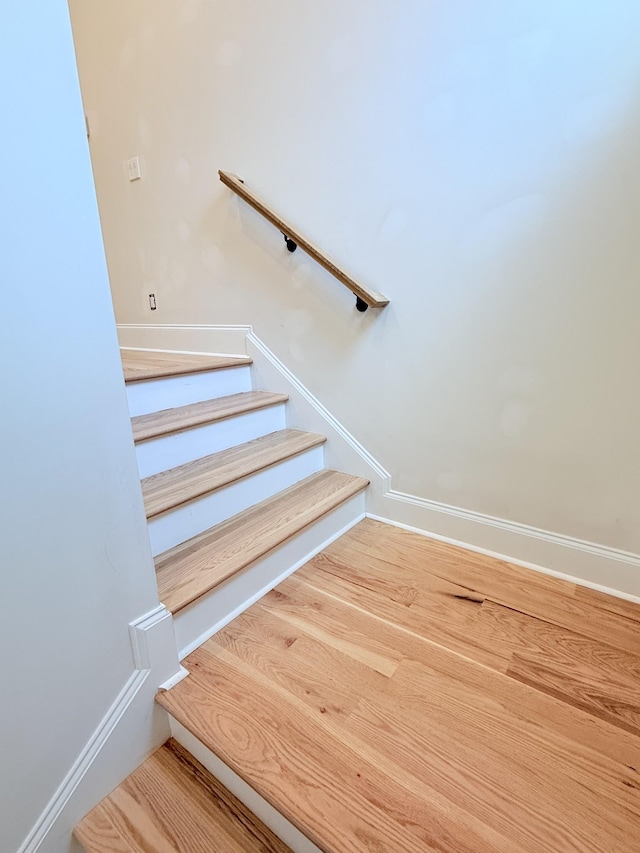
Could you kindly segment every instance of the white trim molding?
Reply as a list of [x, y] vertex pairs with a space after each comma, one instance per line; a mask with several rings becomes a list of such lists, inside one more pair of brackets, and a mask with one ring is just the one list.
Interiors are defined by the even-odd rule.
[[[111, 736], [141, 692], [150, 674], [148, 670], [136, 670], [130, 677], [98, 726], [89, 741], [76, 760], [17, 853], [34, 853], [42, 847], [72, 799], [73, 795]], [[77, 819], [82, 816], [84, 812], [68, 823], [67, 832], [71, 830]]]
[[528, 526], [437, 503], [401, 493], [391, 491], [383, 497], [388, 512], [381, 515], [367, 513], [368, 517], [482, 554], [635, 602], [640, 603], [640, 557], [634, 554]]
[[371, 470], [373, 476], [377, 477], [388, 490], [390, 486], [391, 478], [389, 473], [364, 447], [328, 410], [284, 364], [251, 330], [247, 335], [248, 353], [259, 352], [276, 369], [293, 389], [299, 395], [319, 414], [337, 436], [354, 450]]
[[[252, 367], [256, 386], [289, 393], [288, 414], [290, 425], [325, 433], [329, 439], [325, 448], [326, 464], [367, 478], [372, 482], [367, 494], [367, 515], [409, 529], [520, 565], [557, 576], [628, 599], [640, 601], [640, 555], [441, 503], [392, 489], [390, 474], [291, 372], [254, 332], [252, 326], [215, 326], [197, 325], [169, 326], [119, 325], [119, 337], [127, 346], [197, 353], [237, 352], [251, 355], [255, 361]], [[245, 343], [239, 343], [240, 335], [245, 335]]]
[[129, 625], [130, 636], [135, 665], [138, 670], [148, 670], [153, 672], [153, 679], [157, 687], [168, 681], [175, 683], [185, 676], [181, 674], [182, 668], [178, 659], [173, 617], [169, 610], [160, 603], [155, 609], [140, 617]]
[[189, 674], [179, 663], [172, 615], [162, 604], [130, 623], [129, 632], [135, 669], [99, 724], [17, 853], [56, 853], [67, 846], [72, 829], [79, 820], [169, 737], [168, 715], [153, 701], [158, 689], [167, 689]]
[[246, 336], [252, 331], [250, 326], [238, 325], [188, 325], [152, 324], [118, 324], [117, 329], [120, 346], [129, 349], [164, 350], [196, 354], [200, 353], [238, 355], [246, 355]]

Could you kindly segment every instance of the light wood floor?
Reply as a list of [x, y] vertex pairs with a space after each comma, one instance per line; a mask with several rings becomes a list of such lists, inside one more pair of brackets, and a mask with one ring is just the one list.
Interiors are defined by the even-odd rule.
[[90, 812], [75, 829], [74, 834], [88, 853], [291, 853], [290, 849], [176, 742], [171, 739]]
[[191, 675], [158, 701], [326, 852], [378, 851], [460, 853], [568, 853], [633, 853], [640, 850], [640, 607], [366, 519], [186, 659]]

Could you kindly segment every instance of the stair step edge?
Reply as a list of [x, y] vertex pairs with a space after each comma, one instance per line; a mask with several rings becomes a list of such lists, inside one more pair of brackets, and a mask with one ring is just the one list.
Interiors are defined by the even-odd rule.
[[135, 444], [139, 444], [152, 439], [174, 434], [201, 426], [284, 403], [289, 399], [287, 394], [263, 391], [250, 391], [235, 394], [143, 415], [136, 416], [131, 419]]
[[370, 482], [366, 479], [330, 470], [323, 470], [164, 553], [155, 558], [157, 578], [161, 601], [174, 614], [185, 608], [323, 517], [366, 488]]
[[151, 476], [142, 480], [142, 486], [146, 515], [148, 520], [177, 507], [218, 490], [258, 472], [324, 444], [327, 436], [297, 430], [285, 429], [261, 437]]
[[171, 352], [130, 350], [122, 348], [121, 353], [125, 383], [132, 384], [143, 381], [168, 378], [170, 377], [247, 366], [253, 364], [253, 359], [249, 356], [204, 355], [176, 353]]

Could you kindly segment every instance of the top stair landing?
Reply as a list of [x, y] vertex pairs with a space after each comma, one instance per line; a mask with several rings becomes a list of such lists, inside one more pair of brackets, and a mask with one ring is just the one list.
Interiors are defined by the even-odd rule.
[[248, 356], [220, 356], [176, 353], [170, 352], [146, 351], [121, 349], [121, 356], [125, 382], [130, 383], [146, 380], [157, 379], [222, 369], [238, 367], [252, 364], [252, 359]]

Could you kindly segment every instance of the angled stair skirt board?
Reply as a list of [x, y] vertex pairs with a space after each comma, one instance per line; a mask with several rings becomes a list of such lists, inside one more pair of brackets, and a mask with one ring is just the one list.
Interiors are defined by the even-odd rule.
[[329, 467], [349, 471], [372, 481], [367, 496], [367, 513], [375, 518], [489, 555], [556, 577], [569, 579], [582, 585], [635, 601], [640, 601], [640, 555], [448, 505], [392, 489], [391, 476], [355, 438], [291, 372], [253, 331], [252, 326], [156, 325], [119, 324], [118, 329], [119, 338], [123, 346], [201, 354], [226, 352], [247, 353], [253, 358], [252, 370], [258, 381], [258, 385], [289, 394], [291, 424], [328, 435], [328, 444], [325, 460]]
[[103, 796], [120, 783], [123, 777], [133, 771], [146, 757], [166, 740], [170, 733], [166, 714], [152, 711], [153, 701], [159, 685], [149, 670], [137, 670], [132, 674], [81, 752], [17, 853], [41, 853], [46, 850], [54, 853], [67, 847], [73, 827]]

